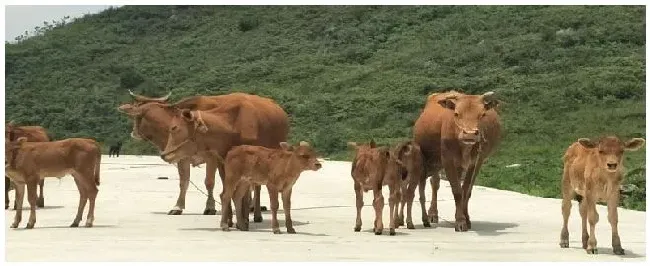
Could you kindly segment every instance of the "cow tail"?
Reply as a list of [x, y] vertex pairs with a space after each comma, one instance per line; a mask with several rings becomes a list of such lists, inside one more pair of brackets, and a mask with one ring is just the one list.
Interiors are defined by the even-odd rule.
[[98, 151], [96, 154], [96, 159], [94, 169], [94, 177], [95, 183], [98, 187], [100, 184], [100, 172], [101, 156], [102, 156], [100, 147], [97, 144]]

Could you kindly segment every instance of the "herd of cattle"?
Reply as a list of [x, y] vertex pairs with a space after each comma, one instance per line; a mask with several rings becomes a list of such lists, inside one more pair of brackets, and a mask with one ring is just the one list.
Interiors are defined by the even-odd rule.
[[[255, 222], [261, 222], [260, 189], [265, 184], [269, 193], [273, 233], [281, 233], [276, 215], [279, 205], [278, 194], [282, 195], [287, 233], [295, 233], [290, 213], [292, 188], [302, 171], [317, 171], [322, 167], [318, 154], [308, 142], [302, 141], [295, 145], [288, 144], [289, 120], [287, 113], [273, 99], [242, 93], [213, 96], [193, 96], [171, 104], [168, 99], [171, 94], [156, 99], [131, 93], [133, 101], [117, 108], [134, 122], [131, 137], [150, 142], [159, 149], [163, 160], [176, 165], [180, 178], [180, 192], [175, 205], [167, 214], [179, 216], [183, 212], [191, 167], [206, 163], [205, 186], [208, 194], [204, 214], [216, 215], [214, 195], [215, 175], [218, 170], [223, 186], [221, 228], [226, 232], [233, 226], [231, 200], [235, 207], [236, 229], [247, 231], [251, 203]], [[404, 224], [404, 209], [406, 205], [406, 228], [415, 229], [410, 211], [418, 187], [423, 226], [428, 227], [438, 222], [437, 194], [443, 169], [452, 190], [455, 203], [455, 231], [466, 231], [471, 228], [468, 204], [477, 174], [487, 158], [494, 153], [501, 140], [501, 122], [496, 109], [500, 103], [492, 91], [478, 96], [452, 91], [429, 94], [425, 107], [413, 127], [414, 138], [391, 147], [379, 146], [372, 140], [367, 143], [348, 142], [348, 146], [356, 151], [351, 171], [356, 199], [356, 219], [354, 230], [360, 232], [362, 224], [363, 193], [372, 190], [375, 215], [373, 230], [376, 235], [382, 235], [384, 199], [382, 188], [388, 185], [389, 235], [395, 235], [395, 229]], [[95, 201], [100, 183], [101, 146], [94, 140], [79, 138], [51, 141], [41, 126], [18, 126], [11, 122], [5, 126], [5, 209], [9, 207], [8, 192], [12, 180], [15, 188], [15, 218], [10, 228], [16, 228], [21, 220], [25, 184], [31, 211], [26, 228], [34, 228], [36, 206], [44, 207], [43, 178], [73, 176], [80, 194], [78, 210], [71, 227], [78, 227], [87, 201], [89, 206], [85, 227], [93, 226]], [[619, 186], [622, 181], [623, 152], [637, 149], [644, 145], [644, 139], [636, 138], [624, 142], [613, 135], [597, 140], [582, 138], [570, 146], [564, 156], [564, 172], [562, 180], [562, 207], [563, 223], [560, 247], [569, 247], [567, 223], [571, 208], [571, 201], [577, 193], [582, 224], [582, 244], [587, 253], [596, 253], [595, 225], [598, 221], [595, 202], [604, 201], [608, 206], [608, 219], [612, 228], [612, 246], [615, 254], [624, 254], [617, 230]], [[424, 190], [429, 176], [432, 189], [431, 206], [426, 211]], [[120, 143], [110, 149], [110, 155], [119, 154]], [[35, 187], [40, 183], [40, 196]]]

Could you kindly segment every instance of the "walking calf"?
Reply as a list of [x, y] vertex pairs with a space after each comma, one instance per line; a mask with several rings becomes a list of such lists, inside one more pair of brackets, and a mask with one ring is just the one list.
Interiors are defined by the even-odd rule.
[[98, 191], [97, 187], [100, 181], [99, 173], [100, 169], [101, 153], [98, 143], [90, 139], [73, 138], [59, 141], [45, 142], [27, 142], [25, 136], [13, 141], [5, 140], [5, 166], [6, 174], [16, 185], [16, 197], [17, 207], [14, 221], [10, 228], [17, 228], [22, 218], [22, 207], [24, 192], [24, 184], [27, 184], [28, 199], [30, 206], [30, 216], [26, 228], [32, 229], [36, 221], [35, 213], [36, 201], [36, 187], [39, 181], [47, 177], [56, 177], [60, 178], [68, 174], [73, 176], [80, 194], [80, 198], [77, 215], [70, 227], [78, 227], [87, 201], [89, 201], [89, 209], [86, 223], [86, 227], [92, 227], [94, 219], [94, 213], [95, 201]]
[[[260, 146], [242, 145], [234, 148], [228, 152], [225, 161], [225, 176], [222, 197], [222, 214], [229, 213], [230, 204], [226, 204], [233, 199], [235, 203], [235, 210], [237, 221], [236, 227], [243, 231], [248, 231], [248, 206], [244, 200], [249, 193], [251, 185], [266, 185], [270, 198], [272, 217], [272, 228], [275, 235], [280, 233], [279, 224], [277, 220], [277, 211], [279, 207], [278, 193], [282, 193], [282, 197], [287, 233], [295, 233], [290, 213], [292, 188], [302, 172], [308, 170], [317, 171], [322, 167], [313, 148], [308, 143], [303, 141], [297, 146], [291, 146], [285, 142], [280, 143], [281, 149], [272, 149]], [[229, 230], [227, 215], [222, 215], [221, 228], [225, 231]]]
[[407, 204], [406, 224], [408, 229], [415, 229], [414, 225], [412, 221], [412, 206], [415, 195], [415, 189], [419, 188], [419, 198], [421, 209], [422, 222], [425, 227], [430, 227], [427, 211], [425, 204], [425, 194], [426, 177], [424, 171], [424, 163], [422, 154], [419, 145], [412, 141], [407, 141], [397, 144], [393, 151], [398, 163], [402, 167], [401, 176], [401, 194], [399, 214], [396, 222], [396, 226], [404, 225], [404, 208]]
[[377, 235], [381, 235], [383, 230], [383, 222], [382, 215], [384, 204], [384, 198], [382, 194], [382, 187], [386, 184], [389, 188], [389, 201], [390, 219], [389, 226], [390, 228], [389, 235], [395, 235], [396, 221], [397, 211], [400, 199], [400, 188], [402, 180], [403, 166], [399, 164], [396, 158], [387, 147], [376, 147], [374, 140], [367, 144], [358, 144], [354, 142], [348, 142], [348, 146], [355, 148], [356, 154], [352, 166], [351, 174], [353, 178], [356, 198], [356, 207], [357, 211], [355, 231], [360, 231], [362, 223], [361, 218], [361, 210], [363, 206], [363, 193], [372, 190], [374, 195], [373, 206], [375, 211], [374, 232]]
[[[607, 203], [608, 211], [608, 219], [612, 229], [612, 245], [614, 254], [624, 255], [624, 250], [621, 245], [617, 224], [618, 220], [617, 210], [620, 194], [619, 186], [623, 178], [623, 151], [635, 151], [645, 144], [645, 139], [635, 138], [625, 142], [614, 136], [608, 136], [596, 142], [586, 138], [580, 139], [569, 147], [564, 156], [564, 167], [562, 183], [562, 205], [563, 225], [561, 233], [560, 247], [565, 248], [569, 247], [569, 234], [567, 226], [568, 220], [571, 210], [571, 200], [577, 192], [582, 198], [579, 202], [579, 212], [582, 219], [582, 247], [590, 254], [597, 254], [597, 242], [595, 236], [595, 226], [599, 219], [596, 209], [596, 201], [603, 201]], [[587, 220], [589, 221], [590, 231], [587, 233]]]

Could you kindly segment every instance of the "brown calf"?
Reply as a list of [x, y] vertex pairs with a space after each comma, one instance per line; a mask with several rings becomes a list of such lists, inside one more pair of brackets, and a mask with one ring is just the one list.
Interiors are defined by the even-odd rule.
[[415, 188], [419, 187], [420, 202], [423, 226], [430, 227], [430, 225], [425, 204], [425, 193], [426, 177], [424, 171], [424, 163], [421, 151], [419, 145], [412, 141], [407, 141], [398, 144], [394, 149], [393, 153], [398, 160], [398, 164], [402, 167], [401, 178], [401, 196], [399, 214], [397, 220], [397, 226], [404, 225], [404, 208], [407, 204], [406, 224], [408, 229], [415, 229], [414, 225], [412, 221], [412, 206], [415, 195]]
[[395, 235], [396, 221], [397, 212], [400, 200], [402, 177], [403, 168], [390, 150], [386, 147], [377, 147], [373, 140], [368, 144], [358, 144], [354, 142], [348, 142], [349, 147], [355, 148], [356, 154], [352, 164], [351, 174], [354, 182], [354, 187], [356, 198], [356, 207], [357, 211], [355, 229], [356, 232], [360, 231], [362, 223], [361, 218], [361, 210], [363, 206], [363, 193], [372, 190], [374, 195], [373, 206], [375, 213], [375, 218], [373, 231], [377, 235], [381, 235], [383, 231], [383, 216], [384, 198], [382, 192], [382, 187], [386, 185], [389, 187], [389, 210], [390, 215], [389, 230], [389, 235]]
[[[562, 205], [563, 225], [560, 239], [560, 247], [565, 248], [569, 246], [569, 234], [567, 226], [568, 220], [571, 210], [571, 200], [576, 193], [583, 198], [579, 200], [579, 212], [582, 219], [582, 246], [590, 254], [597, 254], [597, 244], [595, 236], [595, 226], [599, 219], [596, 207], [596, 201], [606, 202], [608, 207], [608, 219], [612, 229], [612, 245], [614, 254], [624, 255], [624, 250], [621, 245], [617, 224], [618, 220], [617, 210], [620, 193], [619, 187], [623, 177], [623, 151], [635, 151], [644, 145], [645, 140], [641, 138], [636, 138], [623, 142], [613, 135], [596, 141], [585, 138], [580, 139], [569, 147], [564, 156], [564, 166], [562, 184], [562, 192], [563, 196]], [[590, 231], [587, 233], [587, 220], [589, 221]]]
[[[50, 141], [49, 137], [46, 132], [44, 128], [40, 126], [16, 126], [14, 122], [11, 121], [5, 125], [5, 138], [9, 140], [9, 141], [13, 141], [21, 137], [26, 137], [27, 141], [34, 142], [41, 142]], [[39, 193], [37, 203], [37, 207], [44, 207], [44, 180], [39, 181]], [[10, 190], [10, 186], [14, 185], [6, 175], [5, 178], [5, 209], [8, 209], [9, 202], [8, 191]], [[13, 208], [16, 209], [15, 203]]]
[[[295, 233], [290, 213], [292, 188], [302, 172], [308, 170], [317, 171], [322, 167], [313, 148], [306, 142], [302, 141], [298, 146], [291, 146], [285, 142], [280, 143], [281, 149], [272, 149], [260, 146], [243, 145], [235, 147], [228, 152], [225, 161], [225, 176], [222, 195], [222, 202], [227, 203], [234, 199], [237, 222], [236, 228], [244, 231], [248, 231], [248, 209], [244, 210], [242, 205], [247, 194], [250, 190], [251, 185], [266, 185], [270, 198], [272, 217], [272, 228], [275, 235], [281, 233], [277, 219], [277, 211], [279, 207], [278, 193], [282, 193], [283, 207], [287, 232], [291, 234]], [[222, 230], [228, 231], [229, 227], [226, 215], [222, 215], [221, 226]], [[230, 204], [222, 204], [222, 214], [229, 213]]]
[[77, 215], [70, 227], [77, 227], [82, 218], [83, 211], [88, 200], [90, 204], [86, 223], [86, 227], [92, 227], [94, 219], [94, 211], [95, 201], [98, 191], [101, 154], [98, 143], [90, 139], [73, 138], [59, 141], [45, 142], [27, 142], [24, 136], [15, 141], [5, 140], [5, 165], [6, 175], [16, 183], [16, 196], [17, 208], [14, 221], [10, 227], [16, 229], [22, 218], [22, 207], [24, 192], [24, 184], [27, 184], [28, 199], [31, 209], [30, 216], [26, 228], [32, 229], [36, 221], [35, 213], [36, 201], [36, 187], [39, 181], [47, 177], [56, 177], [60, 178], [68, 174], [73, 176], [80, 194], [80, 198]]

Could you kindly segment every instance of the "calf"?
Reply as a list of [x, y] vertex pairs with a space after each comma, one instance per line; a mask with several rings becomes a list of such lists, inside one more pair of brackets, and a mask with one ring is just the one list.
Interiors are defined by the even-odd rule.
[[425, 227], [430, 227], [427, 211], [425, 204], [425, 194], [426, 177], [424, 171], [424, 163], [421, 151], [419, 145], [412, 141], [408, 141], [397, 144], [393, 150], [398, 163], [402, 167], [401, 176], [401, 194], [399, 214], [396, 222], [396, 226], [404, 225], [404, 207], [407, 206], [406, 224], [408, 229], [415, 229], [414, 225], [412, 221], [412, 206], [415, 195], [415, 189], [419, 186], [419, 192], [422, 222]]
[[[579, 212], [582, 219], [582, 246], [590, 254], [597, 254], [597, 244], [595, 236], [595, 226], [599, 219], [596, 207], [596, 201], [606, 202], [608, 209], [608, 219], [612, 229], [612, 245], [614, 254], [624, 255], [624, 250], [621, 245], [617, 224], [618, 220], [617, 210], [620, 193], [619, 187], [623, 177], [623, 151], [635, 151], [644, 145], [645, 139], [635, 138], [625, 142], [614, 136], [609, 136], [596, 141], [585, 138], [580, 139], [569, 147], [564, 156], [564, 167], [561, 187], [563, 196], [562, 205], [563, 225], [560, 238], [560, 247], [565, 248], [569, 247], [569, 234], [567, 226], [568, 220], [571, 210], [571, 200], [577, 192], [579, 196]], [[587, 220], [589, 221], [590, 231], [587, 233]]]
[[94, 219], [94, 213], [95, 201], [100, 181], [99, 173], [100, 169], [101, 153], [98, 143], [90, 139], [73, 138], [64, 140], [48, 142], [27, 142], [24, 136], [15, 141], [5, 140], [5, 166], [6, 174], [16, 185], [16, 196], [17, 208], [14, 221], [10, 228], [17, 228], [22, 218], [22, 205], [24, 193], [24, 184], [27, 184], [28, 199], [31, 208], [29, 220], [25, 228], [29, 229], [33, 228], [36, 221], [35, 213], [36, 195], [36, 187], [39, 181], [47, 177], [56, 177], [60, 178], [68, 174], [73, 176], [80, 194], [80, 199], [77, 214], [70, 227], [78, 227], [87, 201], [90, 200], [89, 209], [86, 223], [86, 227], [92, 227]]
[[[260, 146], [242, 145], [234, 148], [228, 152], [225, 161], [225, 177], [223, 187], [222, 202], [227, 203], [234, 199], [237, 222], [236, 227], [243, 231], [248, 231], [248, 205], [243, 205], [245, 196], [249, 193], [251, 185], [266, 185], [270, 198], [272, 217], [271, 223], [274, 235], [280, 233], [279, 224], [277, 220], [277, 211], [279, 207], [278, 193], [282, 193], [282, 197], [287, 233], [294, 234], [295, 230], [292, 225], [291, 212], [290, 214], [292, 188], [302, 172], [308, 170], [317, 171], [322, 167], [313, 148], [306, 142], [302, 141], [298, 146], [291, 146], [285, 142], [280, 143], [281, 149], [272, 149]], [[225, 231], [229, 230], [227, 215], [222, 215], [221, 228]], [[229, 213], [230, 204], [222, 204], [222, 213]]]
[[112, 144], [109, 148], [109, 157], [113, 156], [118, 157], [121, 149], [122, 143], [120, 140], [113, 145]]
[[[5, 138], [10, 141], [14, 141], [20, 137], [26, 137], [27, 141], [34, 142], [40, 142], [51, 141], [46, 131], [43, 127], [39, 126], [16, 126], [12, 120], [11, 122], [7, 123], [5, 127]], [[5, 209], [8, 209], [9, 204], [9, 200], [8, 193], [10, 189], [13, 189], [14, 185], [6, 175], [5, 177]], [[39, 184], [39, 193], [37, 203], [37, 207], [44, 207], [44, 180], [41, 180]], [[15, 203], [13, 208], [16, 209]]]
[[356, 198], [356, 207], [357, 211], [356, 220], [355, 231], [360, 231], [362, 223], [361, 218], [361, 210], [363, 206], [363, 193], [372, 190], [374, 195], [373, 207], [375, 211], [374, 232], [377, 235], [381, 235], [383, 231], [383, 222], [382, 215], [384, 204], [384, 198], [382, 194], [382, 187], [386, 185], [389, 187], [389, 192], [390, 228], [389, 235], [395, 235], [397, 210], [400, 198], [403, 167], [399, 164], [397, 159], [387, 147], [377, 147], [373, 140], [368, 144], [358, 144], [354, 142], [348, 142], [348, 146], [356, 150], [356, 154], [352, 164], [351, 174], [354, 182], [354, 187]]

